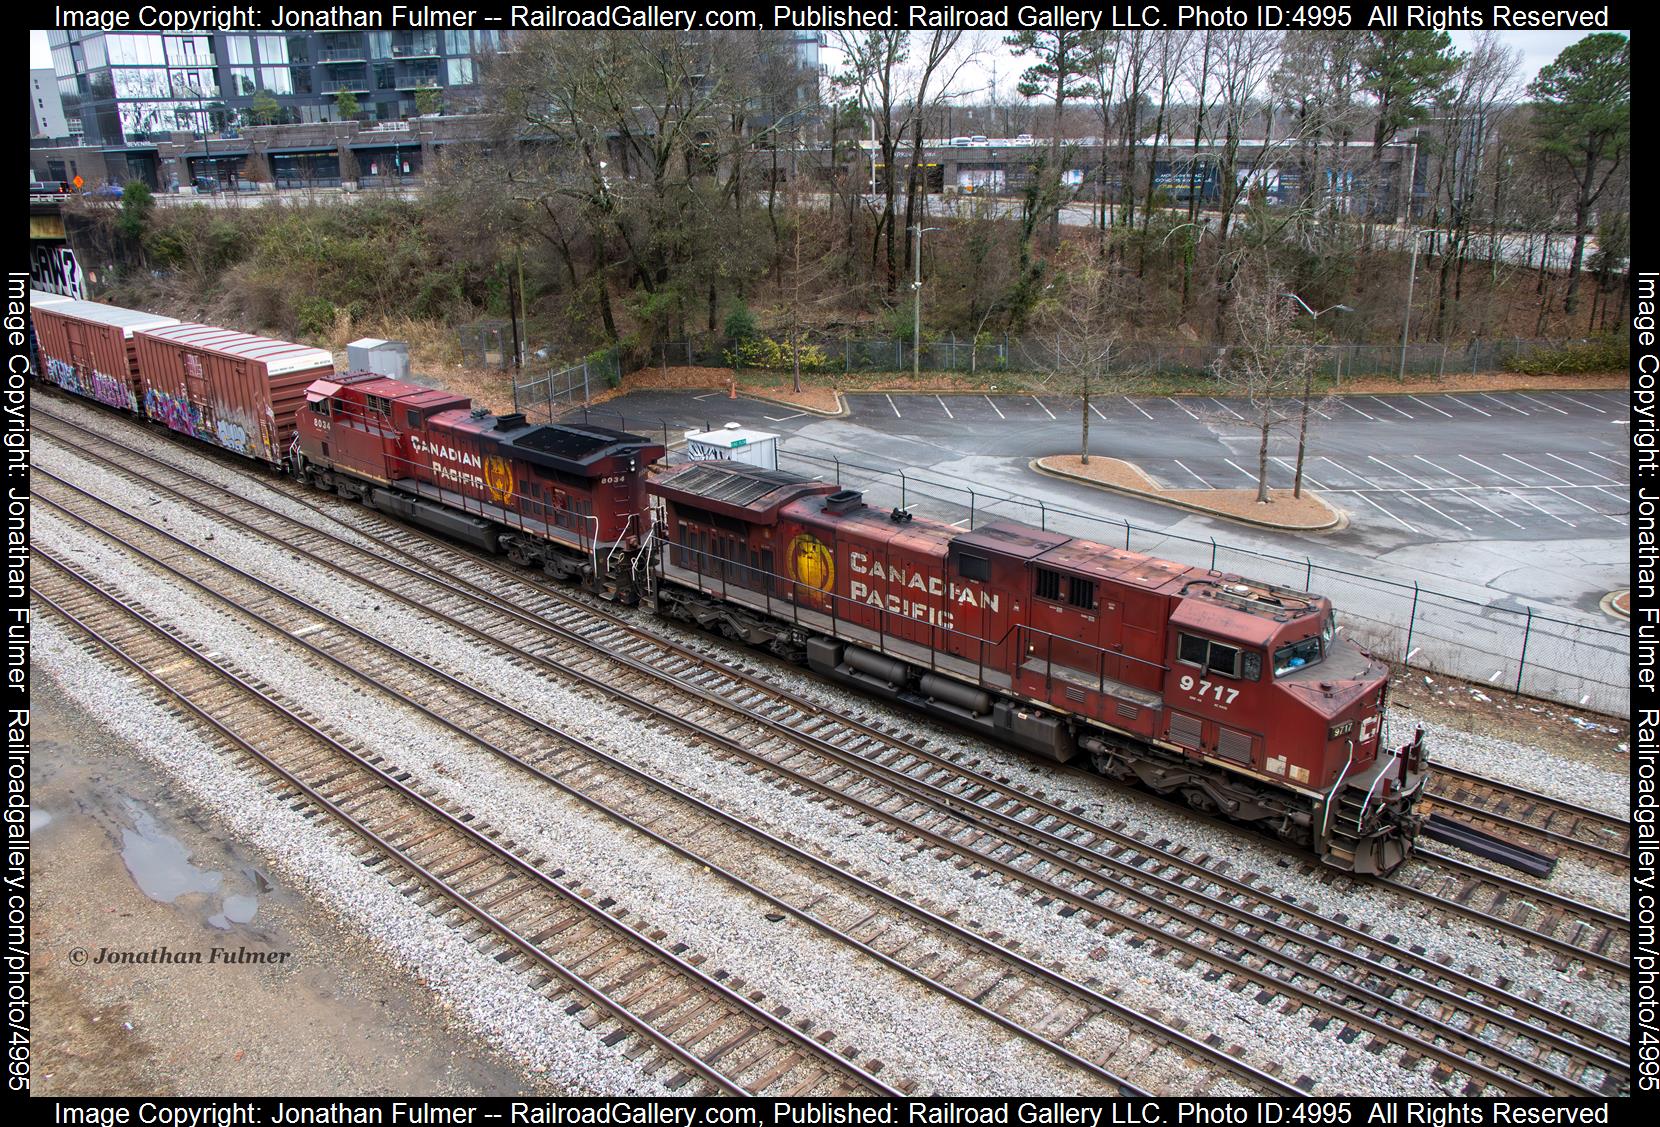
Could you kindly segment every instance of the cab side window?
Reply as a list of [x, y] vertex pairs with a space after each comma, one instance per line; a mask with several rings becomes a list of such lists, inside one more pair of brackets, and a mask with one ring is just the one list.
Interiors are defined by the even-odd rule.
[[1181, 633], [1178, 637], [1178, 661], [1204, 668], [1211, 673], [1237, 679], [1255, 680], [1260, 676], [1261, 658], [1256, 652], [1244, 651], [1238, 647], [1191, 634]]

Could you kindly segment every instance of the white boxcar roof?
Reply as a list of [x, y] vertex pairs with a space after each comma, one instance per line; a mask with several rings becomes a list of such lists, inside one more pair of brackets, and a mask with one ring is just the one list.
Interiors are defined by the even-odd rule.
[[147, 329], [178, 325], [178, 319], [99, 303], [71, 299], [58, 302], [44, 303], [43, 307], [50, 308], [52, 312], [75, 317], [89, 322], [122, 328], [124, 337], [130, 338], [135, 329]]
[[61, 304], [75, 299], [64, 295], [32, 289], [29, 294], [31, 306], [45, 306]]
[[333, 369], [333, 354], [326, 350], [200, 324], [174, 322], [168, 326], [151, 331], [151, 335], [199, 349], [264, 362], [269, 375], [275, 376], [325, 366]]

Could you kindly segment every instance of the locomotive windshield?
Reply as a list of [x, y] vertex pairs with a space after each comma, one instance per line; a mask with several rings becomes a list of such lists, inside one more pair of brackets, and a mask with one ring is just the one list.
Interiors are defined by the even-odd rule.
[[1321, 660], [1335, 636], [1334, 615], [1328, 615], [1322, 624], [1321, 632], [1317, 635], [1277, 648], [1274, 653], [1274, 674], [1278, 677], [1317, 663]]

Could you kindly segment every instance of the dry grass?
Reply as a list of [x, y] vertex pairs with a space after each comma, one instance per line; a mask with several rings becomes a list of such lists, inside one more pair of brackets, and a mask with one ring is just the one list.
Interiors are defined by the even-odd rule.
[[1290, 490], [1270, 489], [1268, 503], [1257, 502], [1255, 489], [1239, 490], [1189, 490], [1164, 488], [1133, 463], [1111, 458], [1093, 457], [1086, 465], [1078, 455], [1057, 455], [1038, 459], [1037, 464], [1044, 469], [1085, 479], [1154, 499], [1175, 502], [1224, 516], [1271, 524], [1281, 528], [1307, 530], [1329, 527], [1342, 513], [1306, 489], [1301, 498], [1293, 497]]

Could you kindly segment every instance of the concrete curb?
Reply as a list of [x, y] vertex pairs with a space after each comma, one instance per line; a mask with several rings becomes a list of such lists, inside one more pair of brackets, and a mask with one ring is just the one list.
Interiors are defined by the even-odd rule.
[[[1599, 609], [1610, 616], [1629, 621], [1630, 617], [1629, 606], [1630, 590], [1626, 589], [1609, 593], [1599, 601]], [[1622, 608], [1620, 600], [1623, 595], [1626, 605]]]
[[834, 411], [812, 407], [745, 391], [741, 387], [738, 392], [738, 398], [747, 398], [827, 418], [846, 417], [850, 412], [842, 392], [838, 390], [834, 392], [838, 406]]
[[1318, 525], [1290, 525], [1250, 518], [1150, 492], [1101, 481], [1044, 465], [1042, 457], [1028, 461], [1028, 467], [1038, 473], [1143, 500], [1147, 500], [1203, 515], [1214, 517], [1253, 527], [1276, 531], [1307, 532], [1323, 532], [1348, 526], [1346, 514], [1312, 493], [1307, 494], [1333, 513], [1332, 521]]

